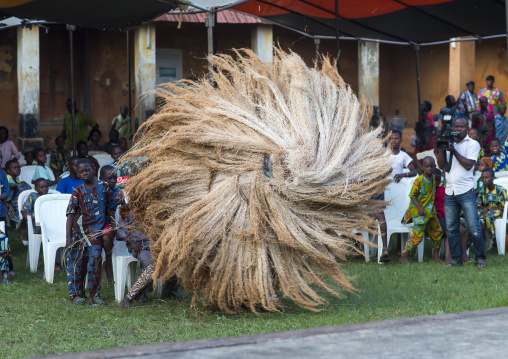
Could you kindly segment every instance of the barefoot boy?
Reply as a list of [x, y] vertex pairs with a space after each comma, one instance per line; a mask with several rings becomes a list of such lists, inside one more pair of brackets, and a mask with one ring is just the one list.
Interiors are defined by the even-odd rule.
[[433, 243], [433, 260], [440, 263], [439, 252], [443, 231], [439, 221], [434, 203], [435, 199], [436, 183], [434, 175], [434, 171], [436, 167], [434, 159], [429, 156], [423, 159], [422, 165], [424, 173], [415, 180], [410, 194], [411, 202], [405, 218], [406, 222], [412, 219], [414, 226], [412, 236], [406, 244], [406, 246], [399, 261], [403, 264], [408, 264], [408, 255], [413, 248], [421, 243], [426, 229]]
[[[107, 183], [100, 181], [94, 176], [92, 164], [88, 159], [80, 159], [77, 163], [78, 176], [82, 179], [83, 184], [75, 188], [72, 194], [67, 211], [66, 238], [67, 260], [67, 278], [70, 297], [73, 304], [84, 304], [87, 300], [79, 294], [83, 293], [82, 284], [82, 273], [83, 266], [87, 265], [88, 285], [91, 303], [95, 305], [102, 305], [106, 304], [100, 298], [100, 286], [102, 261], [102, 236], [101, 232], [106, 224], [106, 216], [114, 216], [112, 209], [112, 193]], [[84, 258], [88, 257], [86, 265]]]
[[[117, 182], [117, 176], [116, 172], [115, 167], [108, 165], [102, 167], [100, 171], [100, 175], [99, 179], [107, 183], [109, 187], [112, 192], [112, 208], [113, 212], [116, 211], [117, 206], [121, 204], [122, 199], [122, 195], [121, 190], [115, 187]], [[106, 275], [109, 284], [113, 284], [114, 280], [112, 266], [112, 260], [113, 240], [115, 236], [115, 232], [109, 221], [103, 229], [103, 238], [104, 240], [103, 245], [106, 255], [105, 267]]]

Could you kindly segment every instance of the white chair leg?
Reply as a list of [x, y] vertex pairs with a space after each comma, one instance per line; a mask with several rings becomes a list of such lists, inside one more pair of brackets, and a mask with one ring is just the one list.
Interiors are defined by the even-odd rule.
[[54, 275], [54, 271], [56, 255], [56, 251], [57, 251], [59, 247], [55, 246], [50, 243], [47, 243], [44, 249], [43, 247], [44, 265], [44, 270], [46, 281], [49, 283], [53, 283]]
[[496, 240], [498, 252], [499, 255], [505, 255], [505, 250], [506, 232], [506, 228], [504, 229], [503, 231], [503, 225], [506, 227], [506, 225], [505, 225], [503, 220], [499, 219], [495, 219], [495, 230]]
[[125, 260], [121, 259], [119, 259], [118, 266], [117, 265], [118, 270], [118, 274], [117, 276], [118, 280], [115, 283], [115, 298], [117, 302], [121, 302], [124, 296], [127, 276], [127, 265], [125, 265]]
[[363, 243], [364, 247], [364, 251], [365, 261], [368, 262], [370, 261], [370, 245], [366, 243], [370, 243], [370, 237], [368, 232], [362, 231], [361, 233], [365, 241], [365, 243]]
[[424, 241], [425, 237], [424, 237], [421, 242], [417, 247], [418, 258], [418, 262], [422, 262], [423, 261], [424, 249]]
[[127, 273], [127, 286], [128, 290], [130, 290], [136, 279], [136, 273], [137, 265], [137, 261], [132, 261], [128, 264]]

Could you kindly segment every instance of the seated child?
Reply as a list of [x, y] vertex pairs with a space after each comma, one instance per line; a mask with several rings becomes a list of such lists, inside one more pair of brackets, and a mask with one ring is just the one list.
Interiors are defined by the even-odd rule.
[[[142, 229], [135, 219], [133, 212], [129, 210], [127, 204], [123, 203], [120, 209], [120, 215], [117, 224], [119, 228], [117, 231], [117, 240], [125, 241], [128, 249], [131, 254], [140, 261], [142, 273], [150, 264], [151, 260], [150, 244], [151, 242], [146, 235], [142, 233]], [[149, 300], [146, 296], [146, 288], [144, 288], [138, 294], [136, 299], [141, 302], [145, 302]]]
[[111, 156], [113, 160], [112, 164], [111, 162], [110, 165], [111, 166], [116, 166], [119, 160], [123, 153], [123, 152], [122, 148], [118, 145], [116, 145], [112, 147], [111, 152]]
[[[478, 163], [478, 171], [482, 174], [484, 170], [489, 169], [493, 169], [494, 167], [494, 163], [491, 157], [482, 157]], [[477, 181], [477, 187], [475, 191], [477, 196], [484, 185], [480, 176]]]
[[[20, 193], [26, 190], [30, 190], [33, 188], [25, 182], [20, 181], [18, 177], [20, 174], [20, 165], [16, 158], [7, 162], [5, 167], [7, 174], [7, 178], [9, 182], [9, 186], [11, 190], [11, 195], [6, 202], [8, 207], [10, 220], [16, 223], [20, 221], [18, 209], [18, 199]], [[25, 241], [27, 240], [27, 231], [24, 229], [20, 229], [22, 240]]]
[[56, 190], [61, 193], [67, 194], [71, 194], [75, 188], [84, 182], [78, 177], [77, 172], [76, 166], [77, 162], [80, 158], [76, 156], [69, 158], [69, 176], [60, 179], [57, 185]]
[[[95, 305], [106, 305], [100, 297], [100, 286], [102, 263], [102, 231], [106, 224], [106, 216], [114, 216], [112, 209], [112, 193], [107, 183], [100, 181], [94, 176], [92, 164], [89, 159], [80, 159], [77, 163], [77, 173], [84, 183], [74, 188], [67, 210], [66, 242], [67, 256], [67, 279], [70, 298], [73, 304], [86, 304], [83, 285], [85, 267], [88, 275], [88, 286], [91, 303]], [[87, 256], [89, 260], [84, 260]]]
[[494, 163], [493, 169], [495, 172], [504, 171], [508, 170], [508, 160], [506, 146], [508, 144], [507, 142], [501, 143], [499, 139], [494, 138], [489, 141], [489, 147], [491, 155], [490, 156]]
[[429, 234], [433, 245], [433, 260], [437, 262], [442, 262], [439, 258], [439, 253], [443, 231], [439, 221], [434, 203], [435, 199], [436, 183], [434, 173], [436, 167], [434, 159], [430, 156], [423, 158], [422, 166], [425, 172], [414, 181], [410, 194], [411, 202], [405, 217], [406, 224], [412, 220], [414, 225], [412, 235], [407, 243], [399, 262], [403, 264], [408, 264], [408, 258], [410, 251], [422, 242], [425, 231]]
[[33, 165], [34, 159], [32, 153], [33, 149], [34, 151], [33, 147], [27, 147], [22, 151], [26, 164], [21, 165], [21, 167], [26, 166]]
[[495, 233], [495, 219], [500, 219], [502, 216], [507, 195], [507, 190], [498, 185], [494, 184], [494, 171], [491, 169], [485, 169], [482, 174], [482, 179], [484, 186], [480, 191], [477, 202], [479, 218], [485, 240], [490, 242], [489, 249], [496, 240]]
[[33, 155], [37, 165], [35, 172], [32, 178], [32, 183], [35, 184], [35, 180], [42, 178], [46, 179], [50, 189], [55, 189], [57, 184], [61, 177], [57, 177], [55, 180], [51, 180], [49, 172], [45, 165], [47, 158], [45, 153], [43, 149], [38, 148], [33, 151]]
[[[114, 281], [112, 266], [112, 260], [113, 240], [115, 236], [115, 232], [108, 218], [106, 218], [107, 224], [104, 228], [103, 233], [103, 240], [104, 238], [103, 246], [106, 254], [105, 269], [107, 278], [109, 283], [113, 285]], [[122, 198], [122, 191], [115, 187], [117, 182], [117, 176], [115, 168], [109, 165], [101, 167], [99, 179], [107, 183], [112, 193], [112, 202], [113, 200], [112, 208], [115, 212], [117, 207], [121, 204]]]
[[50, 159], [50, 166], [55, 176], [56, 177], [60, 176], [64, 171], [64, 166], [71, 156], [71, 153], [65, 149], [65, 137], [59, 136], [55, 138], [55, 143], [57, 147], [51, 154]]
[[35, 233], [40, 234], [40, 227], [35, 225], [34, 210], [35, 203], [38, 198], [43, 195], [47, 194], [49, 189], [47, 180], [43, 178], [39, 178], [35, 180], [35, 192], [30, 194], [23, 204], [22, 214], [25, 221], [26, 221], [29, 214], [32, 217], [33, 225]]

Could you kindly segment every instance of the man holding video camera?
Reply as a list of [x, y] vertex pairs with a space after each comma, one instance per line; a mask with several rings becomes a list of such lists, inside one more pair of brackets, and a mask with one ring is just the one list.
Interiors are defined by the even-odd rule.
[[[454, 120], [453, 132], [439, 135], [436, 141], [436, 155], [439, 168], [446, 171], [446, 185], [444, 206], [448, 231], [449, 244], [452, 262], [447, 263], [446, 267], [459, 266], [463, 264], [462, 251], [462, 246], [459, 229], [460, 225], [460, 214], [463, 213], [473, 240], [473, 245], [476, 256], [477, 268], [486, 268], [484, 242], [478, 217], [476, 196], [474, 190], [474, 167], [480, 151], [480, 146], [478, 142], [471, 139], [468, 135], [468, 120], [460, 117]], [[447, 150], [444, 149], [443, 142], [448, 146]]]

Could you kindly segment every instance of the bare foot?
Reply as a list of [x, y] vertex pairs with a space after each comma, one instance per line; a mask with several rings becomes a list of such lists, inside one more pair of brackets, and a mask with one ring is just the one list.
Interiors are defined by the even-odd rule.
[[7, 273], [7, 277], [16, 277], [19, 275], [14, 272], [15, 271], [10, 271]]
[[439, 258], [433, 258], [433, 260], [434, 262], [442, 264], [445, 263], [444, 261]]
[[389, 254], [388, 248], [384, 247], [383, 246], [382, 255], [380, 259], [380, 263], [381, 262], [385, 263], [390, 261]]

